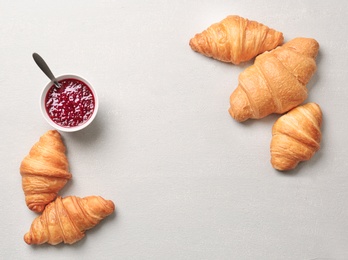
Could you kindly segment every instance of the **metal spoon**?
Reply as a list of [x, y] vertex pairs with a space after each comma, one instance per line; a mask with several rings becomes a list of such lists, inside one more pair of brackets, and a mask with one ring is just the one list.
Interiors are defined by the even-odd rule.
[[39, 67], [54, 84], [59, 88], [60, 88], [60, 86], [57, 80], [44, 60], [39, 54], [35, 53], [32, 54], [34, 60]]

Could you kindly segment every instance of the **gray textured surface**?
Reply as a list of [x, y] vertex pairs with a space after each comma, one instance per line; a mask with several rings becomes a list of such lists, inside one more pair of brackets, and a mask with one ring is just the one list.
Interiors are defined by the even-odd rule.
[[[256, 259], [312, 259], [317, 258], [348, 259], [348, 212], [347, 137], [348, 89], [347, 85], [348, 49], [347, 17], [348, 7], [341, 1], [250, 1], [66, 1], [4, 1], [0, 2], [0, 31], [1, 145], [0, 154], [2, 169], [0, 208], [1, 214], [0, 259]], [[239, 124], [228, 115], [229, 97], [236, 86], [238, 75], [248, 64], [234, 66], [209, 59], [193, 52], [188, 45], [190, 37], [230, 14], [237, 14], [263, 23], [284, 33], [286, 41], [298, 36], [313, 37], [320, 43], [317, 72], [309, 84], [310, 94], [308, 100], [320, 103], [324, 116], [322, 148], [311, 161], [302, 164], [290, 174], [277, 173], [270, 165], [269, 145], [272, 125], [277, 116], [270, 116], [262, 120]], [[95, 194], [114, 200], [118, 212], [87, 233], [87, 238], [72, 246], [48, 246], [30, 247], [23, 242], [23, 234], [28, 231], [35, 214], [26, 209], [19, 171], [20, 162], [32, 146], [45, 131], [51, 129], [41, 116], [39, 108], [39, 95], [47, 80], [31, 58], [32, 52], [37, 52], [44, 57], [55, 74], [75, 73], [86, 77], [97, 89], [100, 100], [100, 110], [95, 122], [82, 132], [62, 135], [67, 147], [73, 179], [60, 194], [83, 196]]]

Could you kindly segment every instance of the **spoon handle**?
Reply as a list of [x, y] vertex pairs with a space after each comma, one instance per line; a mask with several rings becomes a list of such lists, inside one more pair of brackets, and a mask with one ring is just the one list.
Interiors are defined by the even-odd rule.
[[55, 85], [59, 85], [56, 79], [48, 66], [44, 60], [39, 54], [35, 53], [32, 54], [34, 60], [41, 70], [45, 73], [47, 77], [53, 81]]

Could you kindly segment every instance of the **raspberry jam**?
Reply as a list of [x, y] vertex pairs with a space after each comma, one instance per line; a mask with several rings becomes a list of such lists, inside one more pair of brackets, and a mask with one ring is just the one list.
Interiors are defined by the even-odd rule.
[[46, 95], [45, 100], [45, 107], [48, 115], [57, 125], [68, 128], [78, 126], [84, 124], [92, 116], [95, 106], [95, 99], [93, 94], [90, 88], [83, 82], [79, 80], [71, 78], [70, 78], [59, 81], [60, 88], [54, 85], [52, 85]]

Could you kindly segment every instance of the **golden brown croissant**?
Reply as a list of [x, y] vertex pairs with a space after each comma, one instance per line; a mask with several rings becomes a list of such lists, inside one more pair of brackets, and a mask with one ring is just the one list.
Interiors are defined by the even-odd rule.
[[322, 113], [320, 107], [315, 103], [309, 103], [302, 106], [298, 106], [279, 118], [272, 127], [272, 139], [270, 148], [271, 152], [271, 162], [274, 168], [280, 170], [290, 170], [296, 167], [300, 161], [305, 161], [310, 159], [320, 147], [321, 133]]
[[233, 118], [240, 122], [252, 118], [257, 119], [262, 118], [272, 113], [282, 113], [286, 112], [302, 103], [307, 97], [307, 84], [316, 70], [316, 65], [315, 58], [319, 49], [319, 45], [316, 40], [308, 38], [296, 38], [269, 52], [265, 52], [257, 57], [254, 64], [243, 71], [239, 76], [239, 85], [232, 94], [230, 98], [230, 107], [229, 112]]
[[253, 21], [234, 15], [232, 15], [227, 17], [218, 23], [213, 24], [201, 33], [197, 34], [190, 40], [189, 44], [193, 50], [209, 57], [225, 62], [230, 62], [236, 64], [250, 60], [259, 54], [272, 49], [283, 43], [283, 34], [255, 21]]
[[114, 203], [110, 200], [106, 200], [99, 196], [91, 196], [83, 198], [72, 196], [61, 198], [59, 195], [56, 200], [47, 205], [42, 215], [34, 219], [29, 232], [25, 234], [24, 239], [27, 244], [39, 244], [48, 243], [54, 245], [58, 244], [62, 242], [69, 244], [72, 244], [82, 239], [85, 235], [85, 231], [94, 227], [104, 218], [114, 212], [115, 208]]
[[20, 167], [20, 173], [22, 176], [22, 186], [25, 196], [26, 203], [29, 208], [30, 209], [36, 212], [42, 212], [47, 204], [54, 200], [58, 193], [72, 176], [68, 171], [68, 161], [65, 152], [66, 149], [58, 131], [54, 130], [50, 130], [40, 137], [39, 141], [33, 145], [28, 155], [22, 160]]

